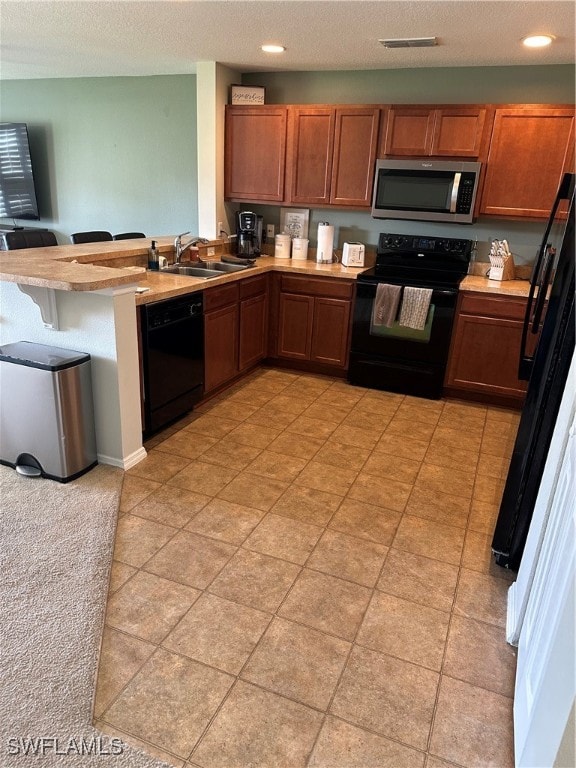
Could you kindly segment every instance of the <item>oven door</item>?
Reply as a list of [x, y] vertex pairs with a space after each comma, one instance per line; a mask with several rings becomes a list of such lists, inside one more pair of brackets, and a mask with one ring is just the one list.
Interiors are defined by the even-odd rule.
[[[432, 286], [409, 282], [413, 287], [433, 287], [428, 317], [424, 331], [417, 331], [394, 324], [391, 328], [372, 326], [372, 313], [378, 281], [362, 282], [360, 277], [358, 281], [352, 332], [352, 341], [348, 380], [353, 384], [430, 398], [441, 398], [444, 377], [448, 356], [458, 291], [457, 287]], [[404, 281], [382, 279], [381, 282], [405, 285]]]

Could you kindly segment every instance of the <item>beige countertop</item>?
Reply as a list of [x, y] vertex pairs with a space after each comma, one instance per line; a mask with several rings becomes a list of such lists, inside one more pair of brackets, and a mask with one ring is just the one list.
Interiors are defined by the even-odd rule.
[[[144, 260], [149, 244], [149, 240], [127, 240], [73, 245], [64, 245], [8, 251], [0, 251], [0, 280], [4, 281], [68, 291], [91, 291], [134, 283], [135, 279], [135, 269], [124, 269], [123, 261], [132, 266]], [[141, 266], [138, 273], [145, 275], [145, 269]], [[171, 249], [172, 240], [164, 237]]]
[[320, 277], [333, 277], [343, 279], [354, 280], [362, 270], [344, 267], [340, 264], [317, 264], [310, 260], [293, 262], [289, 259], [277, 259], [267, 256], [262, 256], [256, 260], [255, 265], [245, 270], [232, 273], [223, 273], [222, 277], [202, 279], [148, 271], [143, 278], [138, 281], [139, 287], [145, 287], [150, 290], [136, 295], [136, 304], [145, 304], [186, 294], [194, 290], [202, 290], [272, 271], [280, 271], [288, 273]]
[[[148, 288], [146, 292], [137, 294], [136, 300], [138, 304], [150, 302], [185, 294], [193, 290], [199, 290], [277, 269], [294, 273], [355, 279], [362, 269], [344, 267], [340, 264], [317, 264], [311, 260], [300, 262], [266, 256], [261, 256], [249, 270], [235, 273], [226, 273], [219, 277], [208, 280], [148, 271], [145, 267], [150, 239], [156, 239], [160, 254], [166, 255], [170, 262], [173, 257], [173, 237], [157, 237], [144, 239], [92, 243], [79, 245], [64, 245], [9, 251], [0, 251], [0, 280], [66, 291], [92, 291], [135, 283], [141, 288]], [[222, 244], [214, 241], [215, 256], [207, 254], [203, 258], [220, 258], [217, 251], [222, 251]]]
[[[230, 273], [208, 280], [147, 271], [144, 266], [151, 238], [143, 239], [92, 243], [77, 245], [62, 245], [13, 251], [0, 251], [0, 280], [67, 291], [91, 291], [136, 283], [139, 287], [149, 289], [136, 295], [136, 304], [148, 303], [227, 283], [270, 271], [280, 271], [297, 274], [355, 280], [364, 269], [343, 266], [339, 263], [319, 264], [311, 260], [301, 262], [264, 256], [257, 259], [254, 266], [242, 272]], [[528, 295], [530, 281], [523, 279], [496, 282], [478, 274], [472, 274], [465, 277], [460, 286], [461, 290], [524, 297]], [[155, 237], [160, 252], [172, 260], [173, 237]], [[222, 245], [215, 240], [216, 256], [202, 254], [204, 258], [219, 258], [218, 252], [223, 250]]]
[[465, 291], [472, 291], [492, 294], [502, 296], [527, 297], [529, 292], [530, 285], [530, 281], [525, 279], [518, 279], [503, 281], [491, 280], [485, 277], [474, 275], [467, 275], [460, 285], [460, 290]]

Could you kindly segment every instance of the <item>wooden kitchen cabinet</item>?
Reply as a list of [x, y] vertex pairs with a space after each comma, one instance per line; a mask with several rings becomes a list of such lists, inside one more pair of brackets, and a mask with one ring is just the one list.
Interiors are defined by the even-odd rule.
[[518, 369], [523, 322], [527, 300], [521, 297], [501, 296], [466, 291], [460, 293], [445, 383], [446, 393], [453, 396], [463, 396], [503, 405], [520, 406], [524, 400], [527, 383], [518, 379]]
[[204, 291], [204, 340], [205, 354], [204, 393], [208, 393], [234, 378], [238, 371], [238, 352], [239, 324], [238, 301], [239, 297], [238, 282]]
[[395, 106], [389, 109], [384, 142], [383, 153], [388, 156], [425, 156], [477, 158], [481, 157], [489, 135], [491, 113], [487, 106], [465, 106], [418, 107], [408, 106]]
[[289, 175], [287, 202], [304, 205], [340, 205], [352, 207], [369, 207], [371, 203], [372, 188], [381, 111], [378, 107], [345, 107], [295, 107], [291, 108], [288, 157]]
[[267, 352], [268, 300], [268, 275], [259, 275], [227, 285], [212, 288], [204, 292], [205, 382], [204, 390], [206, 394], [211, 392], [226, 384], [264, 358]]
[[480, 214], [512, 217], [548, 218], [563, 173], [574, 170], [574, 108], [551, 108], [536, 106], [497, 108], [489, 151], [486, 174], [480, 205]]
[[225, 141], [225, 195], [226, 199], [245, 200], [256, 200], [264, 202], [284, 202], [288, 106], [226, 106]]
[[245, 371], [265, 358], [267, 353], [268, 319], [268, 275], [261, 275], [242, 280], [239, 284], [240, 297], [239, 312], [240, 335], [239, 339], [238, 366], [239, 372]]
[[280, 294], [279, 315], [279, 330], [277, 355], [284, 358], [300, 360], [310, 360], [312, 325], [314, 309], [314, 298], [309, 296], [283, 292]]
[[327, 366], [331, 368], [345, 369], [348, 361], [348, 353], [353, 285], [351, 281], [317, 278], [310, 278], [293, 275], [284, 275], [278, 280], [277, 341], [273, 355], [278, 358], [312, 364], [309, 370], [322, 370]]
[[351, 309], [351, 300], [322, 297], [315, 297], [314, 302], [314, 309], [312, 333], [310, 359], [315, 362], [342, 367], [347, 366], [348, 352], [348, 344]]

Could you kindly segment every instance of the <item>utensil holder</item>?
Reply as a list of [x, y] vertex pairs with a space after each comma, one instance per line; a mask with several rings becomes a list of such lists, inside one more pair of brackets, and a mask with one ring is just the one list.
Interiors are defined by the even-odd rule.
[[512, 253], [510, 255], [502, 258], [494, 259], [491, 258], [491, 266], [488, 277], [492, 280], [503, 281], [515, 279], [515, 267]]

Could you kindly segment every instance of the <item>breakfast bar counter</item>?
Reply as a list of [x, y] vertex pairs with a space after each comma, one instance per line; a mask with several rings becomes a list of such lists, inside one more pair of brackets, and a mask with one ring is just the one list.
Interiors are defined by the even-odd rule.
[[[102, 242], [78, 245], [68, 245], [0, 252], [0, 280], [15, 283], [64, 291], [94, 291], [133, 284], [146, 291], [137, 294], [136, 303], [141, 304], [173, 297], [214, 285], [236, 281], [246, 276], [276, 270], [320, 276], [355, 279], [362, 269], [345, 267], [338, 263], [328, 264], [318, 264], [312, 260], [296, 261], [265, 256], [259, 257], [251, 268], [234, 273], [225, 273], [221, 276], [209, 280], [151, 271], [145, 267], [150, 239], [142, 240]], [[157, 237], [156, 241], [159, 253], [166, 256], [170, 263], [173, 259], [173, 237]], [[205, 246], [221, 252], [224, 248], [219, 240]], [[221, 258], [220, 252], [207, 258]]]

